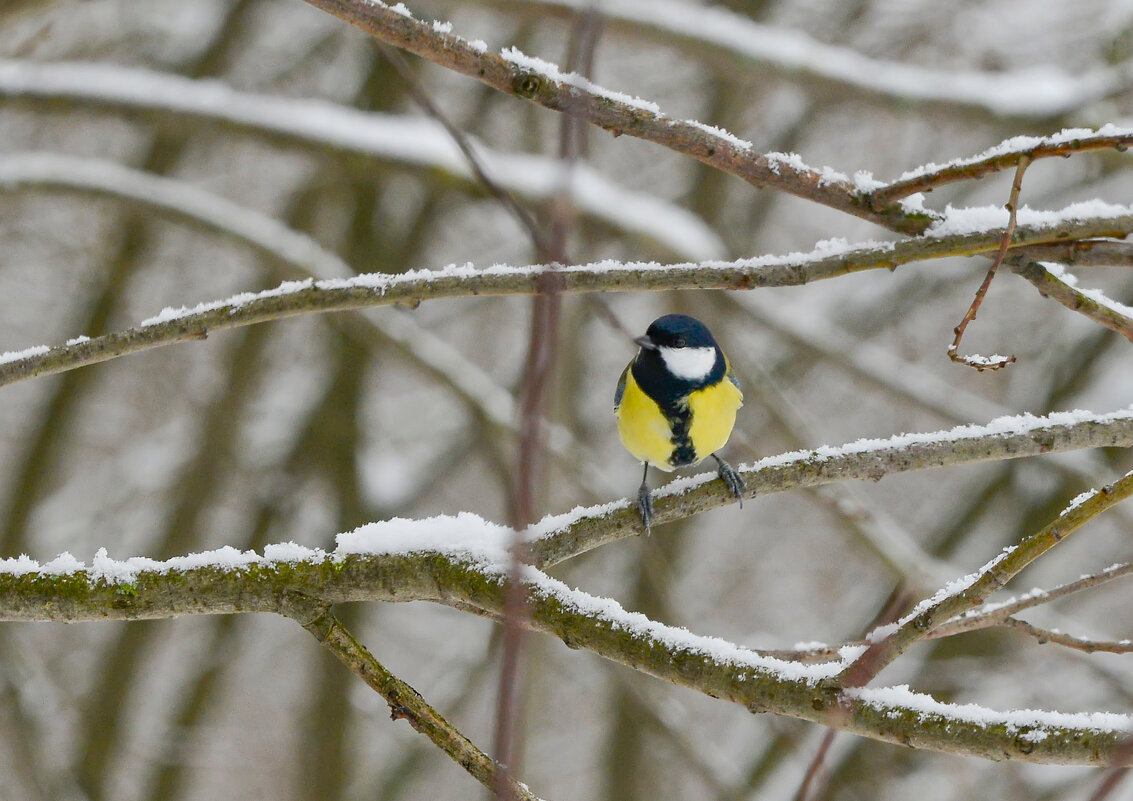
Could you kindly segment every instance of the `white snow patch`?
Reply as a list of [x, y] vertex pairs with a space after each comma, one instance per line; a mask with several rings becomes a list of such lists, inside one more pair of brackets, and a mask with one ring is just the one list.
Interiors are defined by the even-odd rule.
[[647, 111], [658, 116], [662, 115], [661, 109], [656, 103], [623, 93], [604, 88], [573, 72], [563, 72], [556, 64], [525, 54], [516, 47], [502, 49], [500, 54], [503, 59], [523, 69], [537, 72], [553, 81], [578, 88], [586, 92]]
[[1031, 734], [1031, 742], [1039, 742], [1061, 729], [1087, 729], [1098, 732], [1133, 732], [1133, 718], [1127, 715], [1107, 712], [1069, 713], [1031, 709], [1000, 711], [973, 704], [944, 703], [924, 694], [912, 691], [907, 685], [878, 688], [855, 688], [844, 691], [847, 697], [857, 699], [875, 709], [899, 711], [912, 710], [923, 718], [931, 716], [985, 727], [1004, 726], [1010, 731], [1024, 730], [1019, 736], [1025, 736], [1035, 729], [1044, 730], [1042, 734]]
[[1070, 502], [1059, 514], [1060, 517], [1064, 516], [1091, 498], [1097, 495], [1098, 491], [1095, 487], [1085, 491], [1074, 497]]
[[1041, 137], [1022, 135], [1009, 138], [975, 155], [953, 159], [940, 164], [934, 163], [923, 164], [901, 174], [894, 182], [903, 182], [946, 169], [972, 165], [1005, 155], [1030, 151], [1036, 148], [1046, 146], [1054, 146], [1071, 142], [1076, 139], [1087, 139], [1097, 137], [1112, 137], [1133, 136], [1133, 127], [1116, 126], [1110, 122], [1095, 130], [1086, 128], [1072, 128], [1064, 129], [1058, 133]]
[[727, 141], [741, 150], [753, 150], [754, 146], [752, 142], [741, 138], [719, 127], [690, 119], [683, 122], [711, 134], [716, 137]]
[[[1005, 207], [995, 205], [976, 207], [954, 207], [949, 205], [940, 219], [936, 220], [925, 232], [925, 237], [940, 237], [971, 234], [1006, 228], [1009, 221], [1009, 213]], [[1017, 225], [1052, 226], [1062, 223], [1090, 219], [1109, 219], [1133, 215], [1133, 206], [1113, 204], [1097, 199], [1070, 204], [1060, 210], [1037, 210], [1024, 206], [1017, 211]]]
[[0, 354], [0, 364], [17, 361], [46, 354], [52, 349], [48, 346], [44, 345], [35, 345], [19, 351], [7, 351]]
[[1078, 277], [1068, 272], [1061, 264], [1050, 262], [1041, 262], [1042, 265], [1051, 275], [1077, 291], [1084, 296], [1121, 315], [1133, 318], [1133, 308], [1110, 298], [1097, 288], [1083, 288], [1078, 285]]

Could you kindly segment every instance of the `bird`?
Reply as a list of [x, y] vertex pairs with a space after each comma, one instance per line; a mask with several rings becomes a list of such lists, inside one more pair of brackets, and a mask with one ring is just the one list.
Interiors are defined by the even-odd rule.
[[668, 472], [700, 462], [710, 456], [717, 461], [719, 475], [732, 495], [741, 501], [745, 484], [741, 476], [716, 453], [728, 442], [744, 396], [725, 355], [705, 323], [685, 314], [668, 314], [654, 320], [644, 335], [633, 339], [640, 349], [622, 373], [615, 390], [614, 409], [620, 440], [631, 455], [645, 465], [636, 501], [646, 535], [650, 534], [653, 515], [653, 499], [648, 484], [649, 466]]

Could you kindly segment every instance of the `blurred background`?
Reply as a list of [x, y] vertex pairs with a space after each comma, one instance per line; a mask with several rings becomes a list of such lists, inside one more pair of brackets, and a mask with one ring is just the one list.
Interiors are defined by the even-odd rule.
[[[538, 261], [529, 233], [477, 182], [397, 73], [363, 34], [297, 0], [5, 0], [0, 10], [0, 352], [122, 329], [156, 313], [303, 276], [271, 249], [283, 241], [272, 219], [319, 242], [322, 274]], [[295, 319], [247, 328], [0, 390], [0, 556], [170, 556], [227, 545], [250, 549], [281, 540], [332, 549], [335, 534], [368, 521], [471, 511], [502, 523], [511, 507], [519, 396], [530, 330], [530, 298], [481, 298]], [[799, 152], [807, 163], [889, 180], [920, 164], [974, 154], [1010, 136], [1132, 122], [1133, 3], [1113, 1], [738, 0], [719, 4], [737, 18], [678, 14], [693, 4], [599, 3], [592, 77], [601, 85], [657, 101], [667, 113], [725, 127], [765, 151]], [[0, 626], [0, 797], [15, 799], [457, 799], [484, 792], [290, 621], [265, 615], [119, 624]], [[802, 288], [745, 293], [608, 293], [602, 298], [624, 326], [639, 333], [660, 313], [686, 311], [707, 321], [731, 357], [748, 398], [726, 455], [734, 464], [793, 449], [1077, 407], [1107, 412], [1130, 404], [1129, 342], [1040, 297], [1027, 282], [1001, 274], [964, 342], [968, 352], [1016, 354], [1016, 366], [984, 374], [949, 363], [944, 351], [988, 264], [955, 259], [857, 275]], [[1073, 496], [1130, 468], [1125, 452], [1095, 452], [896, 476], [885, 481], [767, 497], [658, 529], [557, 566], [555, 576], [662, 621], [762, 649], [855, 639], [875, 621], [1042, 526]], [[528, 639], [521, 777], [550, 799], [780, 799], [795, 795], [824, 731], [807, 723], [764, 716], [663, 684], [545, 638]], [[885, 231], [809, 203], [751, 187], [653, 145], [588, 129], [576, 169], [566, 258], [686, 261], [811, 250], [819, 240], [888, 238]], [[549, 413], [557, 427], [534, 500], [535, 516], [634, 494], [641, 473], [614, 433], [611, 393], [633, 347], [584, 296], [564, 296]], [[880, 677], [942, 698], [1004, 708], [1133, 711], [1130, 657], [1081, 654], [995, 630], [921, 645]], [[499, 652], [497, 627], [466, 614], [426, 604], [364, 604], [338, 610], [375, 654], [485, 749], [491, 745]], [[1099, 776], [1091, 770], [980, 762], [838, 736], [812, 798], [1088, 798]], [[483, 146], [488, 169], [545, 226], [560, 185], [558, 116], [412, 58], [427, 96]], [[453, 21], [456, 33], [566, 64], [579, 26], [566, 6], [517, 0], [412, 3], [417, 17]], [[1022, 202], [1045, 209], [1095, 197], [1127, 203], [1133, 190], [1130, 156], [1112, 153], [1038, 162], [1026, 174]], [[1127, 559], [1133, 511], [1118, 509], [1022, 575], [1016, 587], [1049, 586]], [[1129, 588], [1115, 585], [1030, 613], [1037, 624], [1109, 640], [1131, 636]], [[1011, 173], [933, 192], [927, 206], [1004, 204]], [[1090, 269], [1078, 277], [1129, 303], [1133, 284], [1120, 270]], [[266, 230], [258, 245], [216, 227]], [[738, 32], [734, 48], [712, 38], [722, 28]]]

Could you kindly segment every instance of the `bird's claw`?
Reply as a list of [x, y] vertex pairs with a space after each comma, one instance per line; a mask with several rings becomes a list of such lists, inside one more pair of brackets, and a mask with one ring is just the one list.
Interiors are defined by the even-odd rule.
[[725, 484], [731, 495], [738, 499], [742, 508], [743, 493], [746, 488], [746, 483], [740, 475], [725, 461], [714, 455], [718, 463], [718, 475]]
[[651, 524], [653, 516], [653, 499], [649, 488], [643, 483], [638, 492], [637, 503], [641, 517], [645, 534], [648, 536], [651, 534]]

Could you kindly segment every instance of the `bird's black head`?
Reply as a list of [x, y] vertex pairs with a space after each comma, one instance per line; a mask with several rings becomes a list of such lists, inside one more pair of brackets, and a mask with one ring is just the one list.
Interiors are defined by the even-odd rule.
[[[708, 328], [698, 320], [690, 316], [681, 314], [669, 314], [656, 319], [648, 328], [644, 338], [655, 347], [680, 348], [715, 348], [717, 344]], [[648, 347], [640, 338], [638, 343]]]
[[695, 318], [679, 314], [671, 314], [659, 318], [650, 325], [645, 335], [635, 340], [642, 347], [633, 363], [633, 376], [643, 391], [667, 411], [678, 407], [691, 391], [719, 382], [726, 375], [726, 363], [722, 352], [707, 327]]

